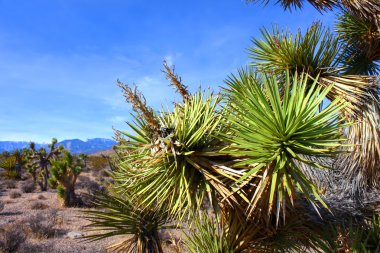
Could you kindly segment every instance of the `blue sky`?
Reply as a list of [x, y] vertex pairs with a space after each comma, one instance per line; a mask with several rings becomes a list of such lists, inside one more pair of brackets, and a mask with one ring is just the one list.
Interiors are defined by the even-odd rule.
[[121, 93], [116, 84], [117, 79], [129, 84], [135, 83], [144, 94], [149, 104], [158, 109], [176, 99], [176, 95], [161, 72], [163, 59], [175, 65], [185, 84], [193, 91], [200, 87], [211, 87], [218, 90], [227, 76], [249, 62], [246, 49], [250, 46], [252, 37], [260, 37], [259, 29], [276, 24], [294, 31], [308, 27], [312, 22], [320, 20], [326, 25], [333, 25], [334, 13], [320, 14], [307, 4], [302, 11], [283, 11], [280, 6], [247, 5], [243, 0], [221, 0], [185, 1], [163, 0], [159, 1], [133, 0], [0, 0], [0, 141], [8, 140], [45, 142], [56, 136], [59, 140], [77, 138], [84, 139], [97, 137], [110, 138], [114, 137], [112, 127], [123, 130], [127, 129], [124, 122], [130, 119], [131, 107], [125, 103]]

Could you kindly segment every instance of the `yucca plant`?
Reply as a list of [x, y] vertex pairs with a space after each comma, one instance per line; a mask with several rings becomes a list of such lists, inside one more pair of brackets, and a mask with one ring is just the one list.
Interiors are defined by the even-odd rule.
[[115, 179], [123, 190], [127, 191], [140, 202], [146, 205], [150, 205], [154, 203], [166, 204], [172, 213], [182, 220], [202, 208], [207, 198], [211, 201], [212, 206], [217, 206], [217, 196], [225, 198], [227, 202], [237, 202], [230, 186], [239, 176], [234, 170], [224, 171], [223, 167], [227, 157], [218, 152], [222, 145], [217, 136], [221, 130], [220, 122], [222, 115], [218, 108], [220, 97], [211, 93], [199, 91], [191, 95], [182, 84], [176, 75], [167, 68], [168, 76], [172, 83], [180, 92], [183, 97], [183, 103], [175, 104], [174, 109], [155, 113], [142, 102], [142, 98], [134, 91], [125, 85], [122, 86], [128, 101], [132, 102], [139, 115], [134, 117], [135, 122], [127, 124], [135, 131], [135, 135], [119, 131], [119, 135], [130, 139], [117, 147], [120, 160], [119, 166], [115, 173]]
[[230, 242], [225, 230], [217, 219], [208, 217], [204, 214], [201, 214], [195, 221], [191, 228], [190, 233], [185, 235], [185, 245], [188, 251], [191, 253], [207, 252], [212, 253], [232, 253], [236, 252], [234, 249], [234, 245]]
[[379, 70], [380, 52], [380, 40], [379, 27], [377, 27], [376, 23], [370, 19], [365, 18], [356, 15], [348, 11], [344, 11], [338, 18], [338, 22], [336, 24], [336, 31], [339, 35], [339, 38], [347, 47], [343, 55], [343, 63], [346, 68], [345, 73], [348, 74], [377, 75]]
[[380, 253], [380, 215], [378, 214], [373, 216], [373, 219], [366, 222], [367, 223], [360, 222], [356, 222], [352, 219], [341, 224], [332, 224], [323, 231], [321, 236], [315, 239], [315, 244], [319, 251], [325, 253], [338, 253], [342, 252], [363, 253]]
[[[306, 2], [307, 2], [321, 12], [326, 11], [330, 11], [336, 9], [335, 7], [353, 12], [357, 16], [368, 19], [373, 19], [380, 28], [379, 23], [380, 3], [376, 0], [276, 0], [276, 3], [279, 3], [285, 10], [290, 9], [302, 9]], [[247, 3], [256, 3], [260, 2], [266, 5], [269, 3], [275, 1], [265, 0], [246, 0]]]
[[253, 60], [252, 65], [261, 71], [282, 76], [285, 70], [300, 72], [304, 71], [314, 78], [318, 76], [318, 86], [325, 87], [334, 84], [326, 95], [330, 101], [339, 98], [348, 105], [341, 112], [342, 116], [357, 123], [348, 128], [348, 143], [352, 145], [350, 157], [345, 156], [341, 163], [345, 175], [356, 182], [353, 192], [362, 192], [369, 186], [376, 185], [380, 174], [379, 169], [380, 148], [378, 140], [380, 136], [380, 130], [377, 125], [380, 119], [380, 102], [378, 94], [378, 88], [375, 78], [367, 75], [346, 75], [341, 73], [344, 69], [341, 56], [345, 49], [343, 44], [331, 33], [323, 28], [318, 24], [314, 24], [303, 34], [299, 31], [294, 38], [289, 32], [280, 32], [277, 27], [271, 32], [263, 30], [263, 40], [254, 39], [254, 46], [250, 48], [250, 55]]
[[189, 231], [185, 236], [185, 246], [190, 253], [198, 253], [202, 252], [215, 253], [229, 253], [250, 252], [251, 245], [254, 240], [260, 238], [264, 233], [263, 229], [264, 227], [254, 223], [246, 221], [244, 214], [235, 209], [233, 213], [229, 213], [223, 218], [205, 213], [199, 215], [194, 221]]
[[366, 20], [374, 24], [379, 30], [380, 28], [380, 2], [377, 0], [340, 0], [342, 9], [350, 12], [354, 15], [362, 19], [362, 20]]
[[[280, 3], [280, 4], [285, 10], [290, 9], [299, 9], [303, 7], [306, 1], [307, 2], [314, 6], [317, 10], [322, 11], [331, 10], [338, 4], [338, 0], [306, 0], [308, 1], [302, 0], [277, 0], [276, 3]], [[255, 3], [260, 2], [266, 5], [271, 1], [269, 0], [246, 0], [247, 3]]]
[[95, 196], [94, 203], [99, 210], [93, 210], [85, 211], [86, 219], [92, 223], [86, 227], [88, 232], [95, 232], [86, 236], [86, 241], [94, 241], [115, 236], [124, 236], [128, 238], [120, 242], [109, 247], [112, 252], [145, 253], [163, 253], [159, 231], [162, 230], [175, 228], [175, 226], [170, 224], [173, 220], [169, 213], [169, 210], [163, 206], [146, 208], [142, 207], [141, 203], [137, 203], [131, 200], [131, 196], [120, 194], [109, 188], [109, 194], [100, 193]]
[[286, 224], [282, 224], [276, 228], [269, 228], [264, 224], [257, 220], [247, 220], [245, 214], [237, 209], [228, 208], [222, 208], [222, 212], [216, 215], [205, 212], [197, 217], [190, 228], [189, 232], [185, 234], [185, 246], [190, 253], [199, 253], [203, 252], [214, 253], [245, 253], [249, 252], [260, 253], [271, 253], [306, 252], [307, 249], [316, 249], [312, 239], [317, 229], [312, 226], [315, 223], [310, 223], [310, 220], [306, 219], [305, 214], [299, 213], [299, 211], [293, 213], [293, 216], [289, 217]]
[[298, 165], [302, 163], [319, 168], [326, 167], [308, 158], [311, 157], [327, 157], [337, 155], [344, 139], [339, 132], [345, 125], [344, 119], [339, 117], [339, 111], [345, 107], [339, 100], [335, 100], [324, 109], [320, 108], [322, 101], [332, 88], [332, 84], [325, 88], [318, 86], [318, 76], [310, 84], [310, 77], [305, 73], [300, 75], [296, 73], [291, 77], [288, 71], [285, 75], [285, 83], [280, 83], [276, 76], [260, 75], [256, 79], [250, 70], [241, 70], [238, 77], [233, 76], [228, 79], [226, 91], [229, 103], [229, 115], [226, 122], [229, 132], [225, 137], [225, 141], [232, 143], [222, 151], [239, 161], [232, 166], [244, 173], [236, 184], [246, 195], [248, 201], [247, 212], [248, 216], [263, 217], [269, 225], [272, 215], [276, 216], [277, 226], [281, 215], [285, 220], [286, 208], [293, 204], [300, 193], [317, 209], [318, 202], [327, 209], [327, 206], [320, 196], [317, 188], [311, 180], [307, 178]]

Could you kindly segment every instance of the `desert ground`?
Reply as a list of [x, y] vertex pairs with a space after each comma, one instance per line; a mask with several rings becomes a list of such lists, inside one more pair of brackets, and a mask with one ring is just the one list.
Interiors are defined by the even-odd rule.
[[[116, 237], [93, 242], [86, 242], [83, 237], [94, 232], [86, 231], [86, 225], [90, 224], [84, 217], [84, 211], [91, 209], [91, 194], [104, 190], [103, 182], [109, 179], [106, 170], [110, 170], [108, 166], [101, 168], [95, 168], [92, 164], [88, 164], [86, 169], [81, 173], [76, 184], [76, 193], [83, 203], [78, 207], [73, 207], [67, 208], [63, 207], [55, 189], [49, 189], [45, 192], [41, 192], [39, 187], [33, 187], [33, 181], [28, 172], [23, 171], [23, 175], [21, 180], [8, 179], [3, 176], [0, 177], [0, 205], [3, 206], [2, 211], [0, 206], [0, 252], [8, 253], [12, 252], [23, 253], [74, 253], [78, 252], [99, 253], [107, 252], [107, 247], [113, 244], [124, 240], [129, 237]], [[177, 231], [173, 231], [161, 235], [164, 241], [163, 246], [165, 252], [183, 252], [180, 248], [181, 243]], [[0, 175], [4, 172], [0, 168]]]

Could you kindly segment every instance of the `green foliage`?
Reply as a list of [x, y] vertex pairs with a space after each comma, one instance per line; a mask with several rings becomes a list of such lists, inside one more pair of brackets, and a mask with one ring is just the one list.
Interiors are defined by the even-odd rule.
[[52, 162], [60, 156], [64, 150], [63, 146], [56, 147], [57, 139], [53, 138], [51, 144], [48, 145], [49, 150], [47, 151], [45, 148], [41, 148], [38, 150], [35, 149], [35, 145], [32, 141], [30, 144], [30, 148], [27, 152], [27, 156], [28, 162], [26, 166], [29, 172], [32, 174], [34, 181], [38, 183], [42, 192], [47, 190], [50, 173], [49, 169]]
[[54, 189], [57, 189], [58, 185], [58, 182], [55, 178], [51, 177], [50, 177], [48, 181], [49, 185]]
[[0, 168], [4, 168], [5, 170], [5, 176], [12, 179], [16, 179], [17, 177], [16, 166], [17, 162], [16, 157], [12, 156], [4, 158], [0, 161]]
[[[340, 166], [345, 176], [351, 181], [355, 181], [354, 187], [349, 186], [355, 194], [360, 193], [367, 188], [376, 185], [380, 175], [378, 168], [379, 167], [380, 147], [377, 140], [380, 136], [380, 129], [378, 125], [380, 114], [380, 98], [377, 80], [373, 76], [359, 75], [348, 75], [344, 72], [354, 68], [346, 65], [353, 63], [355, 68], [367, 68], [365, 64], [359, 63], [354, 63], [355, 57], [363, 52], [370, 54], [372, 60], [380, 56], [379, 51], [380, 40], [376, 36], [373, 40], [368, 38], [354, 39], [342, 35], [340, 39], [317, 24], [312, 25], [303, 35], [300, 31], [295, 36], [287, 32], [279, 32], [278, 28], [273, 29], [272, 33], [263, 29], [263, 40], [255, 39], [253, 42], [254, 46], [250, 48], [250, 56], [254, 61], [252, 65], [265, 73], [278, 75], [282, 80], [286, 78], [284, 74], [286, 70], [299, 73], [305, 72], [313, 78], [317, 78], [319, 86], [326, 88], [334, 84], [326, 96], [331, 102], [338, 98], [348, 105], [340, 111], [342, 116], [356, 123], [347, 128], [347, 143], [352, 145], [350, 156], [341, 159]], [[361, 49], [356, 51], [355, 46], [360, 44]]]
[[[248, 196], [249, 202], [249, 216], [258, 210], [265, 210], [269, 215], [273, 211], [277, 217], [277, 224], [282, 208], [285, 216], [285, 208], [289, 201], [293, 205], [294, 199], [300, 193], [316, 207], [317, 202], [328, 208], [321, 198], [316, 187], [304, 174], [295, 161], [319, 168], [324, 168], [324, 166], [310, 160], [309, 156], [324, 157], [336, 155], [344, 140], [339, 131], [344, 126], [338, 112], [344, 107], [337, 99], [320, 111], [320, 105], [332, 86], [322, 90], [317, 84], [317, 79], [309, 86], [309, 77], [305, 74], [298, 76], [296, 73], [292, 79], [287, 72], [285, 83], [280, 84], [275, 76], [261, 76], [254, 78], [250, 72], [240, 71], [239, 77], [232, 76], [229, 80], [227, 89], [230, 105], [227, 123], [231, 134], [225, 136], [225, 141], [232, 144], [223, 151], [231, 156], [240, 158], [239, 162], [233, 166], [240, 169], [245, 173], [239, 180], [241, 188], [248, 187], [252, 195]], [[281, 95], [279, 84], [284, 88]]]
[[194, 253], [202, 252], [219, 253], [237, 253], [250, 252], [271, 253], [275, 252], [282, 253], [307, 252], [306, 249], [316, 249], [311, 239], [317, 230], [309, 225], [304, 216], [299, 214], [289, 217], [286, 224], [282, 224], [276, 229], [268, 227], [264, 224], [260, 222], [247, 220], [245, 215], [237, 209], [229, 210], [226, 213], [224, 208], [222, 217], [217, 216], [215, 217], [209, 214], [205, 213], [199, 215], [192, 224], [188, 233], [185, 234], [185, 245], [189, 252]]
[[232, 182], [235, 175], [226, 175], [218, 166], [218, 156], [222, 156], [218, 151], [219, 142], [215, 137], [220, 130], [221, 115], [216, 109], [220, 101], [219, 97], [199, 91], [181, 104], [176, 104], [172, 112], [162, 112], [160, 116], [155, 119], [160, 127], [153, 133], [148, 122], [141, 117], [135, 117], [135, 124], [127, 123], [135, 131], [135, 135], [119, 132], [130, 139], [127, 143], [118, 147], [118, 152], [121, 160], [115, 174], [115, 179], [120, 185], [122, 189], [127, 191], [142, 204], [146, 205], [166, 203], [172, 214], [176, 215], [181, 219], [201, 208], [205, 199], [208, 195], [212, 203], [216, 204], [215, 195], [217, 191], [223, 198], [233, 194], [227, 187], [228, 182]]
[[339, 41], [330, 31], [323, 28], [319, 23], [315, 23], [303, 34], [299, 31], [294, 37], [290, 32], [284, 31], [280, 31], [278, 27], [274, 27], [271, 32], [265, 29], [260, 30], [264, 39], [253, 39], [253, 47], [249, 47], [250, 56], [253, 60], [252, 65], [258, 69], [269, 73], [282, 74], [287, 70], [291, 72], [299, 71], [300, 72], [304, 71], [308, 73], [313, 77], [321, 75], [331, 74], [339, 65], [339, 56], [342, 46]]
[[346, 49], [343, 54], [343, 63], [346, 68], [345, 73], [348, 74], [371, 75], [375, 75], [379, 74], [380, 48], [380, 37], [377, 26], [370, 21], [346, 11], [344, 11], [339, 17], [336, 26], [336, 30], [339, 35], [339, 39], [346, 45]]
[[[332, 10], [333, 8], [337, 6], [337, 1], [335, 0], [308, 0], [306, 1], [317, 9], [317, 10], [322, 11]], [[280, 3], [280, 4], [285, 10], [290, 9], [301, 9], [305, 3], [305, 0], [276, 0], [276, 4]], [[260, 2], [265, 4], [266, 5], [270, 2], [272, 2], [269, 0], [246, 0], [247, 3], [251, 3], [251, 2], [255, 3]]]
[[9, 154], [9, 152], [2, 155], [0, 159], [0, 168], [4, 168], [5, 170], [5, 176], [11, 179], [20, 179], [21, 177], [21, 170], [25, 163], [25, 160], [24, 155], [21, 150], [17, 150], [15, 151]]
[[347, 223], [332, 225], [323, 233], [321, 238], [316, 239], [316, 245], [325, 253], [347, 252], [358, 253], [380, 253], [380, 214], [378, 214], [373, 216], [373, 219], [364, 224], [356, 224], [352, 219]]
[[57, 190], [57, 194], [60, 198], [64, 199], [65, 197], [65, 188], [62, 186], [57, 184], [56, 188]]
[[[87, 228], [101, 233], [87, 236], [88, 240], [98, 240], [117, 235], [131, 235], [133, 237], [110, 247], [117, 252], [162, 252], [158, 230], [168, 228], [167, 223], [192, 221], [185, 245], [190, 252], [230, 253], [235, 252], [317, 252], [379, 252], [380, 216], [365, 224], [336, 225], [324, 233], [320, 231], [324, 224], [307, 213], [311, 205], [318, 213], [321, 206], [328, 208], [314, 182], [319, 171], [326, 169], [323, 160], [345, 152], [348, 145], [352, 154], [341, 160], [344, 175], [359, 178], [365, 186], [378, 184], [379, 138], [379, 97], [377, 81], [368, 75], [378, 73], [379, 47], [379, 27], [377, 8], [371, 15], [369, 6], [378, 6], [377, 1], [319, 0], [307, 0], [321, 12], [337, 6], [346, 8], [337, 26], [339, 38], [316, 22], [304, 33], [292, 34], [274, 27], [272, 31], [262, 30], [263, 39], [254, 39], [250, 52], [253, 68], [228, 78], [224, 101], [219, 96], [199, 91], [192, 95], [171, 68], [164, 63], [166, 77], [184, 99], [181, 103], [175, 103], [172, 110], [162, 110], [158, 113], [148, 106], [142, 94], [118, 81], [126, 99], [136, 113], [132, 123], [127, 123], [134, 133], [117, 131], [117, 162], [113, 169], [114, 188], [111, 194], [96, 195], [96, 206], [102, 209], [85, 212], [91, 224]], [[301, 8], [306, 0], [278, 0], [285, 9]], [[208, 196], [216, 213], [195, 216], [206, 212], [204, 203]], [[268, 4], [269, 0], [247, 0]], [[331, 101], [326, 107], [322, 103], [326, 98]]]
[[95, 196], [95, 205], [102, 210], [91, 210], [85, 211], [86, 218], [92, 223], [86, 227], [88, 231], [95, 231], [98, 233], [85, 236], [87, 240], [93, 241], [119, 235], [132, 235], [131, 238], [111, 246], [112, 252], [120, 252], [141, 253], [152, 252], [163, 253], [161, 246], [161, 239], [159, 235], [158, 230], [171, 229], [175, 226], [167, 225], [173, 221], [166, 207], [143, 208], [140, 203], [131, 202], [131, 196], [116, 194], [110, 190], [110, 194], [100, 193]]
[[[109, 160], [104, 156], [90, 156], [86, 158], [85, 158], [90, 164], [92, 168], [97, 170], [101, 169], [105, 169], [109, 164]], [[83, 157], [82, 159], [84, 160]]]
[[71, 206], [75, 204], [76, 200], [75, 192], [74, 190], [76, 181], [84, 166], [84, 161], [79, 157], [71, 155], [70, 151], [65, 151], [62, 157], [58, 160], [52, 162], [52, 165], [50, 170], [51, 174], [51, 178], [49, 179], [49, 183], [57, 188], [57, 192], [59, 197], [63, 198], [64, 202], [64, 206]]
[[220, 223], [217, 219], [207, 218], [207, 215], [201, 215], [200, 218], [196, 219], [193, 226], [190, 230], [190, 234], [185, 235], [185, 245], [189, 252], [192, 253], [206, 252], [211, 253], [235, 253], [233, 248], [226, 233], [229, 233], [225, 230], [224, 230]]

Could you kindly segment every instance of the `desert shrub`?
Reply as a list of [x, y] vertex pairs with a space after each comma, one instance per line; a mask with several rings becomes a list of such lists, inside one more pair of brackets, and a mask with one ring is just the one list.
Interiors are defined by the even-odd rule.
[[101, 181], [103, 181], [106, 179], [104, 178], [109, 178], [110, 176], [110, 172], [107, 168], [103, 168], [103, 169], [92, 170], [91, 172], [92, 176], [96, 178]]
[[3, 182], [3, 186], [8, 189], [15, 189], [16, 187], [16, 182], [15, 182], [12, 180], [7, 180]]
[[48, 217], [51, 223], [55, 225], [55, 226], [59, 226], [63, 224], [64, 221], [63, 216], [58, 214], [58, 209], [53, 208], [48, 211]]
[[42, 210], [47, 208], [50, 207], [42, 202], [38, 201], [33, 203], [32, 203], [30, 208], [33, 210]]
[[25, 221], [25, 222], [27, 226], [28, 230], [33, 237], [38, 238], [49, 238], [54, 236], [56, 232], [56, 230], [54, 227], [56, 222], [57, 216], [56, 214], [49, 212], [51, 213], [44, 213], [46, 214], [39, 213], [35, 215], [29, 217], [29, 219]]
[[46, 197], [42, 195], [38, 195], [37, 199], [42, 200], [46, 200]]
[[81, 176], [81, 174], [78, 178], [76, 185], [78, 185], [75, 187], [83, 189], [86, 188], [87, 188], [88, 183], [91, 181], [89, 177], [85, 176]]
[[87, 159], [90, 164], [92, 168], [92, 169], [97, 170], [103, 169], [109, 166], [109, 162], [108, 157], [104, 156], [91, 156], [87, 158]]
[[16, 170], [6, 170], [4, 174], [7, 178], [12, 179], [19, 179], [18, 172], [17, 174]]
[[14, 190], [9, 193], [9, 197], [12, 199], [19, 198], [23, 195], [22, 194], [21, 192], [17, 190]]
[[29, 242], [24, 242], [20, 247], [18, 251], [18, 253], [30, 253], [34, 252], [43, 253], [51, 253], [56, 252], [55, 250], [54, 243], [48, 242], [50, 243], [44, 244], [36, 244]]
[[93, 207], [94, 206], [95, 196], [100, 193], [106, 193], [106, 187], [96, 182], [92, 181], [88, 181], [85, 185], [82, 185], [83, 188], [86, 189], [86, 192], [80, 196], [82, 202], [84, 206], [91, 207]]
[[331, 253], [340, 252], [339, 249], [345, 252], [362, 253], [380, 253], [380, 214], [376, 214], [378, 215], [374, 215], [372, 220], [368, 221], [364, 224], [358, 224], [354, 221], [352, 219], [348, 222], [342, 224], [336, 225], [332, 225], [323, 232], [321, 239], [317, 240], [317, 246], [325, 253]]
[[93, 181], [89, 181], [86, 185], [87, 192], [90, 194], [95, 194], [99, 192], [104, 192], [106, 191], [106, 187], [98, 183]]
[[12, 179], [20, 179], [21, 175], [20, 172], [20, 168], [18, 165], [17, 158], [15, 155], [11, 155], [13, 156], [6, 157], [0, 160], [0, 167], [5, 169], [5, 174], [4, 172], [5, 177]]
[[35, 183], [33, 181], [29, 180], [25, 182], [24, 182], [21, 187], [21, 188], [24, 193], [30, 193], [34, 191], [35, 189]]
[[22, 228], [23, 227], [16, 224], [10, 224], [5, 226], [0, 229], [0, 252], [8, 253], [12, 253], [16, 252], [22, 243], [26, 240], [26, 236]]
[[90, 178], [86, 176], [80, 175], [79, 177], [78, 175], [78, 180], [81, 182], [86, 182], [90, 181]]

